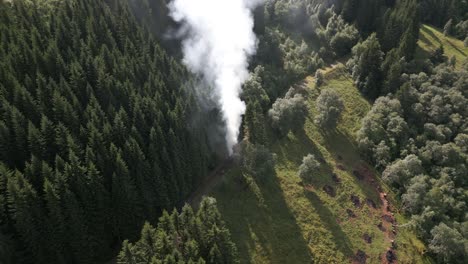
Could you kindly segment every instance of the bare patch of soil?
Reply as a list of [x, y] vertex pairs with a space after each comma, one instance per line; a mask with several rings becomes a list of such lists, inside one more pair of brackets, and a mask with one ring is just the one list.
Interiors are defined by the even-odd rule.
[[304, 184], [306, 185], [303, 185], [305, 190], [310, 191], [308, 192], [312, 192], [315, 191], [315, 187], [314, 189], [313, 185], [309, 184]]
[[352, 195], [351, 194], [350, 198], [355, 207], [361, 207], [361, 202], [358, 196]]
[[353, 170], [353, 172], [352, 172], [355, 177], [359, 180], [361, 181], [365, 178], [364, 177], [358, 170]]
[[394, 218], [390, 215], [387, 214], [383, 215], [382, 214], [382, 219], [387, 222], [392, 223], [394, 222]]
[[332, 180], [336, 183], [341, 183], [341, 179], [334, 173], [332, 175]]
[[354, 218], [356, 217], [356, 214], [350, 209], [346, 209], [346, 211], [349, 217]]
[[366, 204], [370, 207], [374, 209], [378, 208], [377, 207], [376, 204], [372, 199], [368, 198], [366, 200]]
[[353, 264], [365, 264], [367, 261], [367, 256], [365, 252], [361, 250], [358, 250], [355, 255], [354, 257]]
[[336, 196], [336, 192], [335, 192], [334, 188], [328, 185], [326, 185], [323, 187], [323, 191], [327, 193], [329, 196], [334, 197]]
[[373, 243], [372, 242], [372, 238], [369, 234], [365, 233], [363, 236], [364, 241], [369, 244]]
[[380, 222], [377, 226], [379, 229], [380, 230], [383, 232], [386, 232], [386, 228], [384, 227], [382, 222]]
[[375, 181], [375, 177], [373, 172], [372, 171], [367, 165], [363, 163], [353, 170], [353, 173], [358, 179], [363, 180], [364, 180], [373, 186], [376, 187], [378, 186]]
[[341, 170], [344, 171], [346, 171], [346, 168], [343, 166], [345, 165], [339, 164], [338, 163], [336, 167]]
[[390, 264], [392, 263], [396, 263], [396, 254], [393, 249], [390, 249], [386, 252], [385, 257], [386, 263]]
[[394, 239], [397, 235], [396, 224], [396, 220], [393, 213], [392, 214], [393, 209], [389, 202], [387, 198], [387, 194], [383, 190], [380, 184], [377, 182], [373, 170], [365, 163], [363, 162], [356, 167], [355, 167], [353, 171], [353, 175], [358, 179], [365, 182], [374, 188], [379, 194], [381, 202], [381, 206], [379, 208], [376, 203], [376, 202], [368, 198], [366, 202], [368, 206], [374, 209], [380, 209], [382, 212], [382, 221], [376, 226], [385, 234], [385, 239], [391, 246], [386, 252], [382, 254], [382, 263], [388, 264], [392, 263], [396, 263], [396, 251], [394, 245]]

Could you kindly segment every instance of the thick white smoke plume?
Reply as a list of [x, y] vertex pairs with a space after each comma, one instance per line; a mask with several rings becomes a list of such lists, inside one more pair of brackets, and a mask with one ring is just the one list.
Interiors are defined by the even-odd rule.
[[241, 122], [241, 118], [245, 111], [245, 104], [240, 100], [241, 86], [248, 77], [248, 58], [256, 52], [256, 39], [253, 29], [254, 24], [252, 11], [262, 0], [173, 0], [169, 5], [170, 14], [173, 19], [181, 24], [186, 37], [183, 42], [184, 63], [195, 73], [202, 75], [209, 85], [213, 86], [215, 92], [214, 96], [221, 108], [226, 127], [226, 139], [228, 150], [231, 155], [233, 146], [237, 143]]

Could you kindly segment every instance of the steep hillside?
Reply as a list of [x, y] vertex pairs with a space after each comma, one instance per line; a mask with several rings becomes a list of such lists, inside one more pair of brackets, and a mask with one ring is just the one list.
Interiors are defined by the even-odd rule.
[[430, 54], [434, 52], [438, 48], [442, 45], [444, 49], [444, 53], [449, 59], [453, 56], [455, 56], [457, 63], [457, 67], [461, 67], [462, 63], [468, 56], [468, 47], [464, 47], [463, 41], [457, 39], [450, 36], [446, 36], [438, 29], [434, 27], [427, 25], [422, 25], [420, 32], [418, 44], [418, 48], [416, 52], [416, 59], [425, 59], [429, 58]]
[[[238, 248], [243, 263], [308, 263], [313, 259], [318, 263], [342, 263], [367, 259], [367, 263], [380, 263], [395, 238], [397, 257], [400, 263], [427, 263], [422, 254], [425, 249], [422, 243], [408, 230], [401, 226], [407, 221], [398, 213], [399, 209], [389, 193], [389, 209], [383, 193], [388, 190], [376, 177], [372, 168], [359, 157], [355, 142], [355, 134], [362, 118], [370, 108], [370, 104], [361, 96], [342, 64], [326, 70], [325, 84], [319, 89], [334, 89], [340, 94], [345, 104], [345, 110], [337, 129], [330, 132], [320, 131], [314, 124], [315, 100], [320, 92], [315, 86], [314, 77], [309, 77], [299, 85], [307, 95], [310, 112], [303, 131], [294, 135], [290, 133], [285, 139], [273, 142], [271, 148], [276, 155], [276, 174], [264, 182], [251, 183], [247, 186], [240, 183], [240, 169], [235, 167], [227, 172], [223, 181], [212, 195], [217, 198], [220, 210], [227, 222]], [[322, 165], [311, 185], [304, 186], [296, 173], [303, 157], [310, 153], [314, 154]], [[392, 211], [396, 218], [396, 239], [392, 231]]]

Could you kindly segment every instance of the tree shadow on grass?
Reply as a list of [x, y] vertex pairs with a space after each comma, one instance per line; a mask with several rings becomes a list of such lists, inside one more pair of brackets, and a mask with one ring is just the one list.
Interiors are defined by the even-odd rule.
[[325, 160], [319, 149], [315, 145], [313, 141], [307, 135], [303, 129], [294, 133], [287, 138], [281, 139], [280, 144], [277, 144], [277, 147], [273, 149], [273, 150], [277, 156], [278, 161], [281, 163], [287, 162], [292, 162], [294, 166], [299, 166], [302, 162], [303, 157], [309, 154], [313, 154], [318, 161], [320, 161], [321, 165], [328, 166], [329, 169], [332, 169], [323, 161]]
[[[355, 174], [356, 170], [362, 166], [367, 166], [367, 164], [360, 155], [360, 152], [358, 148], [357, 144], [354, 139], [338, 130], [335, 130], [328, 133], [324, 134], [327, 150], [328, 149], [335, 160], [338, 163], [352, 176], [353, 181], [363, 192], [367, 198], [371, 198], [377, 203], [381, 202], [380, 201], [378, 193], [369, 183], [357, 178]], [[373, 172], [373, 178], [377, 183], [378, 180]]]
[[462, 50], [461, 50], [449, 40], [448, 39], [446, 40], [450, 45], [450, 46], [456, 50], [458, 52], [464, 56], [466, 56], [466, 53]]
[[427, 45], [431, 45], [432, 44], [428, 38], [427, 38], [425, 34], [419, 34], [419, 40], [420, 40]]
[[426, 27], [422, 27], [422, 31], [423, 31], [427, 34], [429, 35], [435, 40], [440, 44], [438, 45], [442, 45], [442, 43], [438, 36], [432, 31], [430, 29]]
[[[439, 45], [443, 45], [443, 44], [440, 38], [433, 32], [429, 29], [425, 27], [422, 28], [422, 29], [425, 33], [429, 35], [438, 42]], [[450, 38], [445, 37], [445, 41], [453, 48], [458, 52], [464, 56], [466, 56], [466, 53], [462, 50], [461, 50], [448, 39]], [[423, 34], [422, 33], [419, 39], [425, 42], [426, 43], [431, 44]]]
[[429, 59], [431, 57], [431, 53], [428, 51], [424, 49], [419, 46], [417, 46], [415, 56], [415, 58], [422, 60]]
[[278, 163], [281, 164], [292, 163], [291, 165], [295, 166], [299, 166], [302, 162], [303, 157], [312, 152], [317, 152], [313, 150], [315, 147], [312, 141], [307, 137], [303, 131], [300, 131], [279, 140], [279, 144], [274, 144], [276, 145], [273, 149], [276, 155]]
[[222, 194], [218, 193], [215, 195], [218, 199], [218, 207], [230, 230], [234, 240], [238, 247], [242, 263], [255, 263], [259, 260], [251, 257], [255, 254], [260, 255], [262, 259], [270, 263], [312, 263], [312, 257], [308, 247], [308, 243], [304, 238], [294, 216], [285, 201], [283, 193], [275, 174], [265, 182], [259, 184], [260, 189], [263, 200], [263, 205], [259, 203], [258, 199], [247, 187], [240, 190], [224, 190]]
[[352, 256], [353, 252], [351, 248], [352, 246], [350, 241], [348, 237], [343, 231], [340, 225], [336, 221], [336, 217], [323, 203], [319, 197], [313, 192], [308, 191], [304, 191], [305, 195], [309, 200], [316, 210], [322, 222], [333, 235], [333, 241], [336, 241], [336, 246], [338, 250], [346, 256]]
[[341, 159], [347, 165], [353, 166], [355, 162], [358, 163], [361, 159], [358, 148], [357, 144], [353, 138], [347, 134], [343, 133], [336, 129], [334, 130], [322, 131], [322, 135], [324, 136], [325, 141], [325, 145], [330, 152], [334, 159], [338, 161]]

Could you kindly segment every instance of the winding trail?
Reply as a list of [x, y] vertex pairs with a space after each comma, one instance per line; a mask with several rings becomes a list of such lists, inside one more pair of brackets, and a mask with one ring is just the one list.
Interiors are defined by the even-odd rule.
[[[386, 230], [385, 231], [385, 237], [387, 242], [390, 243], [390, 247], [388, 247], [386, 252], [382, 256], [382, 263], [390, 264], [397, 263], [396, 257], [396, 251], [394, 248], [394, 241], [397, 234], [396, 224], [396, 220], [390, 208], [389, 202], [387, 198], [387, 194], [381, 191], [379, 194], [382, 204], [382, 220], [383, 226]], [[390, 253], [391, 257], [387, 257]]]
[[379, 183], [377, 182], [375, 174], [365, 165], [361, 165], [357, 169], [362, 176], [364, 181], [375, 189], [379, 193], [379, 197], [381, 201], [381, 206], [380, 208], [382, 217], [381, 226], [378, 227], [383, 233], [384, 231], [385, 240], [389, 245], [386, 250], [381, 256], [381, 264], [397, 264], [396, 254], [396, 250], [394, 245], [394, 241], [396, 237], [397, 233], [397, 226], [396, 219], [392, 211], [390, 202], [387, 197], [387, 193], [383, 191]]

